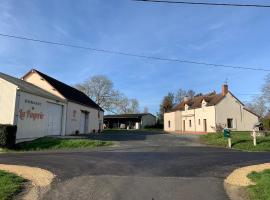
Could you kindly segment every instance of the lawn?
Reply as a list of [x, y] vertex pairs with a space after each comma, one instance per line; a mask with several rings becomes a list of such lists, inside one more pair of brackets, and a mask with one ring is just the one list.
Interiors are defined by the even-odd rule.
[[112, 142], [108, 141], [93, 140], [87, 139], [64, 139], [60, 138], [44, 137], [45, 138], [40, 138], [32, 141], [20, 143], [16, 145], [15, 151], [28, 151], [47, 150], [68, 149], [85, 149], [97, 147], [106, 146], [112, 145]]
[[248, 191], [250, 195], [250, 199], [253, 200], [270, 200], [270, 170], [266, 170], [264, 171], [259, 173], [255, 172], [253, 172], [247, 176], [249, 178], [257, 184], [248, 187]]
[[[270, 136], [264, 137], [257, 137], [257, 145], [255, 148], [253, 145], [253, 140], [251, 136], [250, 137], [250, 132], [233, 132], [231, 133], [232, 141], [232, 148], [249, 151], [270, 151]], [[228, 144], [226, 139], [223, 137], [223, 133], [210, 133], [208, 134], [199, 136], [201, 137], [201, 141], [206, 144], [216, 146], [227, 147]]]
[[26, 181], [26, 180], [14, 174], [9, 173], [0, 170], [0, 200], [9, 200], [11, 199], [23, 189], [24, 184]]

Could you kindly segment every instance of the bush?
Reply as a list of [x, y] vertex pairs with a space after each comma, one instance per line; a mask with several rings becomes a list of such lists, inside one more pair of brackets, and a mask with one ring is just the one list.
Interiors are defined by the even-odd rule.
[[0, 125], [0, 147], [11, 148], [13, 148], [15, 146], [16, 142], [16, 138], [17, 126], [9, 125]]
[[269, 131], [270, 129], [270, 119], [266, 118], [264, 119], [262, 119], [262, 124], [263, 122], [264, 129]]

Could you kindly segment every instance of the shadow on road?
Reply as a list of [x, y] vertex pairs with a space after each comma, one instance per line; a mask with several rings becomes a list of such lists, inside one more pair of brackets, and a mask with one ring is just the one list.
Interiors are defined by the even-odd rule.
[[131, 141], [136, 140], [134, 141], [142, 140], [146, 140], [149, 136], [158, 135], [164, 135], [163, 133], [157, 132], [138, 131], [111, 131], [113, 132], [98, 133], [92, 134], [87, 137], [90, 139], [106, 141]]

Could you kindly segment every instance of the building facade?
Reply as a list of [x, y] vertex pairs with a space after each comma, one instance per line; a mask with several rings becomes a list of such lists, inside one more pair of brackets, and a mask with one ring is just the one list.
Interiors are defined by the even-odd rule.
[[33, 69], [22, 77], [23, 80], [37, 86], [50, 93], [66, 101], [66, 120], [65, 135], [69, 135], [77, 133], [87, 133], [98, 132], [102, 131], [103, 127], [103, 120], [104, 112], [102, 108], [93, 101], [86, 95], [80, 91], [47, 75], [37, 70]]
[[32, 70], [21, 79], [16, 78], [2, 73], [0, 73], [0, 109], [1, 113], [0, 118], [0, 124], [6, 124], [17, 125], [17, 140], [23, 140], [36, 138], [53, 135], [70, 135], [78, 133], [84, 134], [89, 133], [102, 131], [103, 127], [103, 119], [104, 111], [86, 95], [72, 87], [65, 84], [36, 70]]
[[17, 125], [17, 140], [36, 138], [51, 135], [65, 135], [66, 115], [66, 101], [60, 98], [45, 91], [40, 88], [19, 79], [0, 73], [0, 108], [1, 112], [0, 119], [0, 124], [6, 124]]
[[164, 114], [164, 130], [170, 132], [185, 132], [189, 133], [195, 132], [199, 132], [203, 133], [208, 132], [215, 132], [221, 128], [227, 127], [228, 128], [235, 131], [249, 131], [253, 129], [254, 124], [258, 122], [258, 116], [252, 112], [245, 108], [244, 104], [233, 95], [228, 89], [228, 85], [222, 85], [222, 91], [219, 95], [215, 92], [210, 93], [205, 95], [197, 96], [192, 99], [185, 99], [181, 103], [174, 107], [172, 111]]

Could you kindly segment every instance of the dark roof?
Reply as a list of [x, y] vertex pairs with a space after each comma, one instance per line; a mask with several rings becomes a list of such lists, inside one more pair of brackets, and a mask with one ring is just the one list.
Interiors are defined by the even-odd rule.
[[8, 75], [0, 72], [0, 78], [1, 78], [15, 85], [19, 88], [19, 90], [32, 94], [43, 97], [50, 99], [64, 102], [64, 100], [42, 89], [32, 84], [25, 81]]
[[221, 94], [218, 94], [214, 92], [204, 95], [196, 96], [192, 99], [186, 100], [188, 101], [183, 101], [179, 104], [175, 106], [172, 110], [174, 111], [179, 110], [184, 110], [186, 104], [188, 105], [190, 109], [200, 108], [201, 107], [201, 103], [204, 99], [207, 103], [207, 106], [212, 106], [217, 104], [225, 97]]
[[[53, 87], [62, 95], [67, 99], [71, 101], [79, 103], [93, 108], [99, 109], [103, 111], [103, 109], [86, 95], [82, 92], [70, 86], [51, 77], [35, 69], [34, 69], [30, 71], [33, 72], [35, 72], [39, 74], [41, 76]], [[26, 75], [24, 77], [28, 75], [26, 73]]]
[[155, 117], [155, 116], [150, 113], [139, 113], [137, 114], [122, 114], [110, 115], [106, 115], [105, 114], [104, 119], [108, 118], [106, 119], [111, 118], [140, 118], [146, 115], [151, 115]]

